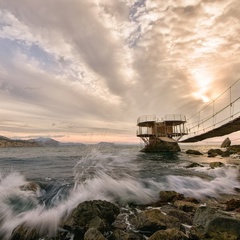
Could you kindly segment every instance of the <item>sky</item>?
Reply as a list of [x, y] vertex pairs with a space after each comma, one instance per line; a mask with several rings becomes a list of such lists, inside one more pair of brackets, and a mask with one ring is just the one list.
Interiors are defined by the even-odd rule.
[[39, 137], [50, 137], [60, 141], [89, 142], [107, 141], [123, 143], [139, 142], [136, 133], [137, 118], [142, 115], [155, 114], [160, 117], [174, 113], [190, 116], [201, 109], [234, 83], [240, 76], [240, 9], [238, 0], [166, 0], [162, 1], [150, 0], [34, 0], [0, 0], [0, 135], [12, 138], [27, 139]]

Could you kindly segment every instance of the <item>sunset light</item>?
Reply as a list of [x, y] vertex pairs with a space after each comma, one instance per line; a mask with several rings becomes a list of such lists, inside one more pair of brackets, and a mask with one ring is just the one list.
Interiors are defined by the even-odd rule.
[[[132, 142], [135, 135], [135, 120], [139, 115], [158, 112], [165, 114], [177, 112], [181, 109], [186, 115], [194, 114], [195, 109], [201, 108], [201, 104], [211, 101], [240, 77], [239, 56], [239, 4], [237, 0], [215, 1], [190, 0], [186, 1], [160, 1], [150, 0], [142, 1], [128, 0], [114, 1], [104, 0], [70, 1], [54, 0], [44, 4], [40, 1], [29, 1], [1, 0], [0, 5], [0, 89], [1, 135], [8, 137], [18, 137], [25, 140], [28, 136], [60, 136], [58, 140], [90, 141], [97, 142], [99, 132], [104, 131], [106, 139], [118, 142]], [[190, 104], [197, 108], [189, 108]]]

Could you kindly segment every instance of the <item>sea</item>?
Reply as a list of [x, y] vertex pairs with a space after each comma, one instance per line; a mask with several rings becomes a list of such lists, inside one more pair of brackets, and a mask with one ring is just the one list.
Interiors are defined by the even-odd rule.
[[[134, 204], [146, 204], [159, 200], [159, 191], [173, 190], [190, 197], [194, 197], [204, 202], [204, 199], [216, 199], [226, 196], [234, 196], [238, 193], [233, 189], [240, 189], [240, 159], [238, 155], [224, 158], [220, 157], [208, 158], [206, 154], [209, 149], [218, 146], [193, 145], [195, 146], [181, 145], [182, 151], [177, 153], [146, 153], [140, 152], [141, 147], [137, 145], [105, 145], [64, 146], [58, 147], [0, 148], [0, 234], [3, 239], [9, 239], [13, 230], [21, 224], [27, 223], [35, 228], [43, 230], [52, 234], [56, 231], [62, 218], [68, 214], [80, 203], [90, 200], [106, 200], [124, 207]], [[185, 154], [187, 149], [194, 149], [206, 153], [201, 156], [189, 155]], [[209, 162], [218, 161], [225, 163], [224, 167], [213, 169], [209, 167]], [[37, 184], [38, 188], [34, 190], [22, 187], [32, 183]], [[186, 168], [191, 162], [197, 162], [203, 167]]]

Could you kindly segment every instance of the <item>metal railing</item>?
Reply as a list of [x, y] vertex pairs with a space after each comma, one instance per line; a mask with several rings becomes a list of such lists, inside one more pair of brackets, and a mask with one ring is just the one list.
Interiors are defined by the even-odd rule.
[[140, 116], [137, 121], [137, 124], [145, 122], [151, 122], [156, 121], [156, 115], [143, 115], [145, 116]]
[[199, 135], [212, 130], [223, 125], [224, 124], [240, 116], [240, 79], [239, 79], [220, 95], [210, 103], [202, 109], [193, 115], [189, 118], [187, 120], [188, 135]]
[[179, 121], [186, 122], [186, 117], [185, 115], [177, 114], [168, 114], [164, 116], [163, 121]]

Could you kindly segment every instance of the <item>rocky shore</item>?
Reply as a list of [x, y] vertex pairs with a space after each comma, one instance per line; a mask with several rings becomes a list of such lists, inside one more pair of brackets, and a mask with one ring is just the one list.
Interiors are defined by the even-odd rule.
[[[159, 201], [144, 205], [137, 205], [131, 204], [127, 206], [122, 206], [101, 200], [86, 201], [81, 203], [70, 213], [66, 213], [65, 217], [61, 219], [58, 227], [58, 231], [50, 234], [49, 230], [39, 229], [27, 224], [23, 224], [14, 229], [12, 233], [11, 240], [99, 240], [199, 240], [240, 240], [240, 200], [236, 189], [236, 196], [229, 199], [225, 198], [221, 200], [211, 199], [199, 200], [194, 198], [188, 197], [174, 191], [161, 191], [159, 194]], [[21, 191], [36, 191], [38, 187], [34, 182], [30, 185], [21, 187]]]

